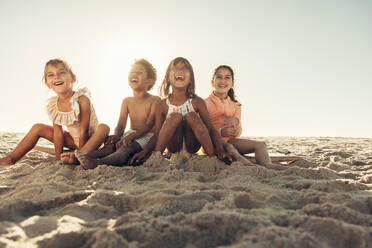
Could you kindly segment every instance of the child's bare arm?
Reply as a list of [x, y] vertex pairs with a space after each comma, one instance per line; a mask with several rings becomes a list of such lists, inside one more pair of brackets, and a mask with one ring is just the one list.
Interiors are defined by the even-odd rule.
[[135, 154], [132, 158], [130, 162], [131, 164], [137, 162], [139, 162], [146, 158], [149, 153], [153, 151], [156, 145], [157, 139], [163, 124], [165, 120], [166, 110], [167, 112], [167, 106], [165, 106], [165, 102], [164, 101], [160, 101], [156, 104], [155, 109], [155, 129], [154, 134], [150, 139], [148, 143], [141, 152]]
[[126, 127], [127, 120], [128, 116], [128, 98], [125, 98], [122, 103], [121, 108], [119, 119], [114, 132], [113, 136], [116, 136], [116, 138], [120, 137], [123, 133]]
[[199, 97], [195, 97], [197, 98], [194, 98], [193, 102], [195, 102], [196, 111], [200, 113], [199, 114], [202, 120], [206, 126], [209, 132], [212, 141], [215, 147], [216, 151], [216, 153], [219, 159], [223, 159], [227, 157], [231, 159], [229, 155], [224, 151], [222, 141], [221, 143], [221, 138], [219, 134], [215, 128], [213, 126], [210, 119], [207, 107], [204, 101], [204, 100]]
[[229, 137], [233, 138], [238, 137], [241, 135], [242, 131], [241, 122], [240, 124], [241, 114], [241, 106], [237, 105], [236, 104], [234, 114], [231, 116], [227, 116], [226, 120], [224, 122], [224, 126], [225, 127], [221, 128], [221, 136], [224, 137]]
[[78, 100], [80, 108], [80, 128], [79, 145], [79, 149], [81, 149], [85, 144], [89, 138], [88, 134], [89, 130], [89, 126], [91, 111], [90, 106], [90, 99], [85, 96], [80, 96]]
[[55, 154], [58, 160], [60, 160], [61, 156], [61, 154], [63, 150], [64, 139], [62, 126], [59, 125], [54, 123], [53, 126], [53, 141], [55, 149]]

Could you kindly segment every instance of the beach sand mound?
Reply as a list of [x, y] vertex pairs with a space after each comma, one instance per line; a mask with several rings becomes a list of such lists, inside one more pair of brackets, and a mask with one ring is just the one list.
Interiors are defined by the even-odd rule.
[[[145, 165], [135, 167], [117, 167], [100, 165], [93, 170], [85, 170], [78, 166], [63, 165], [51, 156], [33, 150], [14, 166], [0, 169], [1, 180], [0, 189], [0, 247], [198, 247], [372, 247], [372, 139], [334, 138], [254, 137], [267, 142], [270, 152], [301, 156], [302, 159], [287, 165], [287, 169], [282, 171], [267, 169], [260, 166], [244, 166], [237, 162], [227, 165], [217, 159], [181, 153], [166, 159], [154, 154]], [[15, 147], [23, 135], [11, 133], [0, 133], [0, 156], [4, 156]]]

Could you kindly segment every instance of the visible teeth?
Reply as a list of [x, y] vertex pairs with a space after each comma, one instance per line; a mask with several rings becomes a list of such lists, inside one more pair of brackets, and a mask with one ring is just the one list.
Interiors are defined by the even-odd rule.
[[176, 80], [182, 80], [183, 78], [183, 76], [178, 76], [177, 75]]

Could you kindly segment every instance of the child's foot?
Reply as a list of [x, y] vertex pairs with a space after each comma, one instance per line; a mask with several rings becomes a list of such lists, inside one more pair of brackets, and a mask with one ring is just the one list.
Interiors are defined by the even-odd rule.
[[231, 145], [226, 147], [226, 151], [233, 159], [234, 160], [243, 164], [243, 165], [250, 166], [254, 166], [255, 164], [250, 161], [242, 155]]
[[96, 168], [98, 164], [95, 159], [93, 159], [89, 158], [86, 154], [84, 154], [78, 150], [75, 150], [74, 153], [76, 157], [84, 169], [92, 169]]
[[61, 161], [65, 164], [77, 164], [78, 161], [77, 160], [73, 152], [65, 152], [61, 154]]
[[7, 166], [15, 164], [15, 162], [9, 157], [3, 157], [5, 158], [1, 158], [0, 161], [0, 165], [5, 166]]
[[168, 168], [170, 163], [168, 160], [163, 157], [161, 152], [153, 152], [149, 158], [146, 161], [143, 165], [145, 167], [158, 168], [163, 167]]
[[239, 156], [235, 158], [233, 157], [236, 161], [242, 163], [243, 165], [250, 166], [254, 166], [256, 165], [242, 155], [239, 154]]

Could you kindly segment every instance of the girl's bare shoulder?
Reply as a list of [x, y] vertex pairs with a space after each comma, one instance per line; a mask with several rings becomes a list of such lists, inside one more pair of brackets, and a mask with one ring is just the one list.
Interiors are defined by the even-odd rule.
[[205, 103], [204, 99], [200, 98], [202, 97], [196, 96], [193, 98], [192, 99], [192, 103], [194, 106], [195, 107], [205, 106]]
[[79, 104], [90, 104], [90, 100], [87, 96], [83, 95], [79, 96], [77, 99]]

